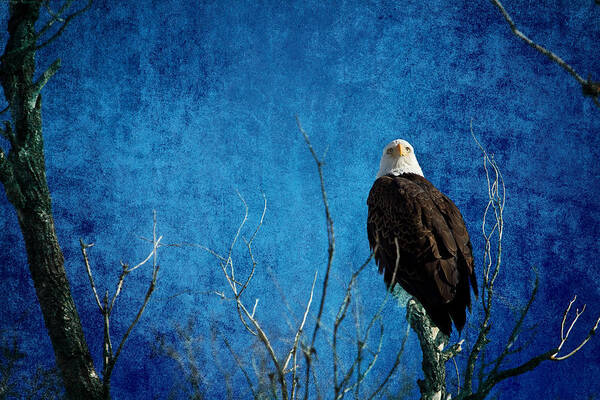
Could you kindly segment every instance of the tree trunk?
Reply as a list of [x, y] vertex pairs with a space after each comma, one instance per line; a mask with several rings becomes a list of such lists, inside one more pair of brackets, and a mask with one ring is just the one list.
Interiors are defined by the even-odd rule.
[[57, 240], [52, 216], [50, 210], [17, 209], [21, 229], [25, 240], [30, 270], [44, 319], [54, 350], [57, 364], [62, 374], [65, 387], [70, 398], [77, 399], [102, 399], [102, 387], [99, 379], [94, 369], [93, 364], [83, 333], [77, 311], [70, 292], [70, 287], [65, 273], [63, 256]]
[[445, 364], [449, 357], [445, 354], [444, 349], [448, 343], [448, 337], [439, 330], [433, 323], [423, 307], [415, 298], [411, 298], [408, 302], [407, 307], [407, 319], [413, 329], [417, 334], [421, 347], [423, 355], [422, 367], [425, 379], [417, 381], [421, 394], [421, 400], [447, 400], [446, 385], [446, 373]]
[[102, 383], [95, 371], [71, 293], [64, 266], [64, 259], [57, 240], [52, 214], [51, 201], [46, 179], [41, 118], [41, 90], [44, 84], [58, 68], [59, 62], [55, 63], [34, 83], [36, 40], [35, 23], [38, 18], [41, 1], [16, 2], [12, 0], [9, 5], [10, 18], [8, 22], [9, 38], [1, 58], [0, 79], [11, 115], [12, 123], [6, 121], [3, 133], [12, 145], [8, 157], [0, 148], [0, 180], [3, 184], [8, 199], [15, 208], [26, 247], [30, 272], [47, 329], [68, 396], [73, 399], [103, 399]]

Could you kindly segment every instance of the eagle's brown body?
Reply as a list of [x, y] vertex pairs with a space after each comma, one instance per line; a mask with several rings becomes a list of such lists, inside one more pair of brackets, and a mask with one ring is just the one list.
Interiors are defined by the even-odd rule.
[[367, 225], [368, 237], [371, 248], [375, 250], [375, 259], [388, 287], [392, 288], [397, 282], [410, 294], [420, 301], [437, 327], [448, 336], [452, 331], [452, 319], [459, 332], [464, 327], [466, 320], [466, 308], [471, 306], [470, 286], [477, 296], [477, 284], [474, 272], [474, 263], [471, 244], [462, 216], [454, 203], [420, 175], [410, 173], [397, 176], [387, 175], [378, 178], [373, 185], [367, 201], [369, 211]]

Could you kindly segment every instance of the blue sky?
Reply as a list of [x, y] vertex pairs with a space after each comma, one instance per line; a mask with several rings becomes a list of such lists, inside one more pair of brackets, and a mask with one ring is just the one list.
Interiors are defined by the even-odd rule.
[[[151, 234], [152, 210], [157, 210], [159, 231], [169, 243], [196, 242], [224, 252], [244, 212], [235, 190], [248, 200], [251, 225], [260, 218], [263, 191], [269, 201], [265, 222], [256, 242], [257, 275], [248, 298], [260, 298], [258, 314], [281, 347], [290, 334], [272, 274], [290, 299], [295, 314], [300, 314], [316, 268], [322, 279], [326, 260], [326, 234], [316, 168], [295, 124], [297, 114], [320, 155], [327, 149], [324, 171], [337, 237], [329, 315], [336, 311], [344, 283], [369, 253], [366, 232], [366, 199], [377, 170], [382, 147], [394, 138], [404, 138], [412, 143], [426, 177], [457, 203], [465, 218], [480, 267], [483, 244], [479, 233], [486, 192], [480, 153], [470, 134], [468, 126], [495, 157], [505, 177], [507, 194], [503, 274], [498, 282], [497, 337], [506, 338], [515, 306], [523, 305], [532, 285], [534, 265], [540, 273], [540, 294], [528, 321], [542, 326], [530, 354], [558, 344], [561, 311], [575, 293], [588, 307], [576, 337], [583, 337], [600, 309], [598, 238], [600, 233], [599, 110], [567, 73], [516, 39], [491, 2], [433, 1], [404, 4], [388, 1], [204, 2], [153, 1], [146, 4], [99, 1], [37, 58], [40, 70], [60, 56], [63, 67], [44, 89], [43, 110], [47, 171], [58, 233], [76, 302], [95, 361], [100, 366], [102, 322], [92, 299], [78, 248], [79, 237], [97, 244], [90, 253], [100, 287], [114, 288], [122, 260], [134, 263], [150, 249], [137, 238]], [[113, 380], [115, 398], [146, 399], [150, 394], [164, 396], [179, 377], [167, 359], [149, 357], [156, 332], [172, 337], [174, 324], [195, 320], [195, 334], [204, 338], [198, 358], [211, 360], [210, 327], [216, 325], [240, 352], [252, 341], [236, 319], [233, 305], [207, 292], [228, 289], [220, 271], [209, 255], [197, 249], [165, 249], [160, 254], [161, 269], [158, 289], [117, 366]], [[524, 32], [560, 55], [584, 76], [600, 77], [597, 61], [600, 7], [590, 1], [552, 1], [542, 5], [526, 1], [508, 1], [504, 5]], [[36, 361], [48, 364], [52, 356], [27, 269], [24, 247], [14, 212], [2, 194], [0, 202], [1, 289], [11, 297], [0, 312], [1, 326], [14, 326]], [[596, 339], [581, 353], [564, 363], [553, 363], [500, 386], [501, 398], [584, 398], [599, 391], [600, 345]], [[131, 276], [113, 322], [115, 333], [122, 333], [143, 293], [150, 270]], [[365, 313], [377, 306], [386, 294], [383, 281], [372, 264], [359, 281]], [[396, 349], [405, 325], [404, 310], [390, 306], [386, 308], [386, 355]], [[410, 338], [404, 364], [407, 375], [419, 373], [416, 338]], [[236, 368], [228, 352], [217, 351], [224, 365]], [[237, 396], [249, 393], [240, 374]], [[222, 386], [205, 388], [216, 397], [224, 395]], [[389, 356], [380, 361], [381, 372], [392, 362]]]

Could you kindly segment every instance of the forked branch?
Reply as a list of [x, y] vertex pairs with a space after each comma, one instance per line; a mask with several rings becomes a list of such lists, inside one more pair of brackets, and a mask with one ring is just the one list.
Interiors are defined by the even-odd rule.
[[[298, 368], [297, 361], [298, 349], [312, 303], [317, 276], [316, 270], [307, 303], [304, 308], [303, 317], [294, 334], [291, 347], [284, 357], [278, 357], [271, 340], [260, 323], [256, 314], [259, 299], [255, 299], [253, 307], [249, 310], [244, 301], [242, 295], [250, 284], [256, 271], [257, 261], [254, 256], [252, 244], [263, 223], [267, 205], [266, 198], [263, 193], [264, 204], [260, 220], [249, 239], [242, 236], [243, 229], [248, 219], [248, 205], [244, 198], [238, 192], [238, 196], [244, 205], [244, 216], [229, 246], [227, 256], [223, 256], [214, 250], [200, 245], [195, 245], [208, 252], [216, 258], [233, 295], [239, 318], [246, 330], [258, 338], [267, 352], [275, 369], [282, 400], [295, 399], [297, 396], [297, 381], [296, 376]], [[236, 244], [240, 236], [244, 241], [251, 266], [251, 270], [245, 280], [240, 280], [236, 275], [235, 261], [232, 255]], [[289, 389], [286, 375], [291, 373], [291, 387]], [[257, 392], [251, 384], [251, 390], [255, 396]], [[242, 366], [237, 358], [235, 362]], [[247, 373], [242, 370], [247, 378]]]
[[566, 332], [564, 331], [567, 318], [573, 304], [578, 297], [575, 295], [564, 312], [561, 327], [560, 342], [556, 350], [556, 353], [551, 356], [551, 360], [558, 361], [565, 360], [581, 350], [581, 349], [595, 334], [600, 323], [600, 316], [596, 321], [593, 327], [589, 332], [587, 337], [576, 347], [566, 355], [560, 356], [558, 354], [568, 339], [570, 334], [578, 319], [582, 315], [586, 308], [585, 303], [580, 312], [577, 308], [574, 317]]
[[[494, 296], [494, 284], [499, 274], [501, 266], [502, 236], [504, 223], [503, 218], [505, 199], [505, 189], [503, 179], [494, 157], [489, 155], [474, 136], [471, 122], [471, 134], [483, 153], [483, 163], [486, 176], [488, 192], [488, 203], [485, 209], [483, 218], [482, 231], [484, 239], [484, 256], [482, 298], [483, 318], [477, 338], [469, 354], [465, 374], [465, 387], [457, 398], [473, 400], [486, 398], [495, 385], [508, 378], [523, 374], [534, 369], [541, 363], [548, 360], [559, 361], [564, 360], [581, 350], [584, 345], [594, 336], [600, 324], [599, 317], [585, 339], [569, 353], [560, 356], [559, 352], [563, 348], [579, 318], [585, 310], [585, 304], [581, 310], [577, 309], [571, 322], [567, 324], [569, 313], [576, 299], [574, 296], [563, 314], [560, 332], [560, 343], [556, 348], [548, 350], [531, 358], [515, 367], [503, 368], [504, 362], [510, 354], [518, 353], [527, 346], [515, 346], [517, 339], [523, 331], [524, 321], [530, 310], [536, 296], [539, 285], [537, 274], [532, 292], [527, 303], [521, 310], [513, 328], [502, 351], [495, 359], [484, 363], [483, 356], [484, 349], [491, 340], [489, 336], [491, 328], [491, 312]], [[475, 391], [473, 387], [473, 376], [477, 362], [479, 366], [479, 384]], [[495, 241], [496, 246], [491, 245]], [[490, 226], [490, 217], [492, 221]]]
[[335, 238], [334, 225], [329, 206], [323, 171], [324, 159], [327, 152], [326, 150], [322, 158], [319, 158], [311, 143], [308, 135], [301, 124], [298, 116], [295, 116], [298, 128], [304, 139], [317, 167], [319, 178], [323, 204], [325, 213], [327, 235], [328, 239], [328, 251], [327, 264], [322, 286], [321, 296], [315, 324], [310, 342], [304, 352], [305, 360], [307, 365], [305, 373], [305, 386], [304, 400], [307, 400], [309, 395], [309, 383], [311, 374], [312, 362], [312, 356], [318, 332], [321, 326], [321, 321], [325, 304], [331, 268], [335, 250]]
[[[111, 300], [109, 302], [109, 293], [107, 289], [102, 300], [100, 300], [91, 267], [87, 250], [95, 244], [86, 244], [80, 238], [80, 246], [86, 270], [95, 301], [103, 318], [104, 343], [103, 346], [103, 385], [106, 397], [110, 390], [110, 381], [112, 372], [115, 365], [129, 336], [139, 321], [147, 305], [156, 286], [159, 268], [157, 260], [158, 250], [163, 236], [157, 237], [156, 230], [156, 212], [154, 212], [153, 221], [152, 250], [144, 260], [132, 267], [125, 263], [121, 263], [121, 271], [115, 291]], [[121, 292], [125, 278], [129, 273], [146, 264], [152, 260], [152, 277], [141, 305], [134, 319], [129, 325], [118, 346], [115, 353], [113, 350], [110, 328], [110, 318], [117, 298]]]
[[297, 125], [317, 166], [320, 183], [320, 187], [321, 191], [326, 220], [326, 224], [328, 239], [328, 254], [326, 270], [323, 282], [322, 292], [315, 327], [313, 331], [311, 342], [311, 347], [313, 347], [315, 343], [317, 334], [319, 330], [328, 287], [329, 277], [335, 250], [335, 237], [333, 220], [330, 212], [323, 171], [324, 159], [326, 151], [323, 158], [319, 158], [315, 151], [305, 130], [303, 129], [298, 116], [296, 116]]
[[73, 2], [73, 0], [66, 0], [61, 7], [58, 12], [54, 13], [48, 6], [46, 1], [46, 5], [51, 18], [49, 22], [37, 32], [36, 37], [38, 41], [56, 22], [60, 22], [61, 24], [57, 31], [40, 44], [36, 46], [36, 51], [46, 46], [62, 35], [62, 34], [72, 20], [86, 12], [90, 9], [93, 3], [93, 0], [87, 0], [86, 5], [63, 18], [64, 13], [69, 9]]
[[[491, 328], [490, 324], [494, 293], [494, 284], [499, 274], [502, 261], [502, 245], [504, 222], [503, 216], [506, 197], [503, 177], [493, 156], [490, 156], [476, 138], [473, 132], [473, 126], [471, 120], [470, 131], [473, 138], [483, 154], [483, 164], [486, 176], [488, 201], [484, 211], [482, 223], [482, 235], [484, 239], [483, 272], [483, 281], [481, 293], [481, 302], [484, 314], [479, 332], [468, 357], [465, 375], [464, 393], [472, 392], [473, 377], [476, 363], [480, 354], [489, 342], [488, 335]], [[491, 228], [487, 218], [492, 218]], [[492, 245], [495, 240], [495, 246]]]

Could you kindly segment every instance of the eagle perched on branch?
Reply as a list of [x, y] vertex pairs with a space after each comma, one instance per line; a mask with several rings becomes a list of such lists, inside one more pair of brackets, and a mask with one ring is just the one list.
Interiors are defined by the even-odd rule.
[[411, 145], [406, 141], [398, 139], [388, 144], [384, 149], [376, 179], [369, 193], [367, 229], [370, 246], [388, 289], [392, 289], [397, 284], [421, 302], [434, 324], [445, 334], [449, 336], [452, 330], [452, 321], [460, 332], [466, 323], [466, 308], [471, 308], [470, 286], [477, 297], [477, 288], [471, 242], [461, 214], [455, 204], [428, 181], [424, 177]]

